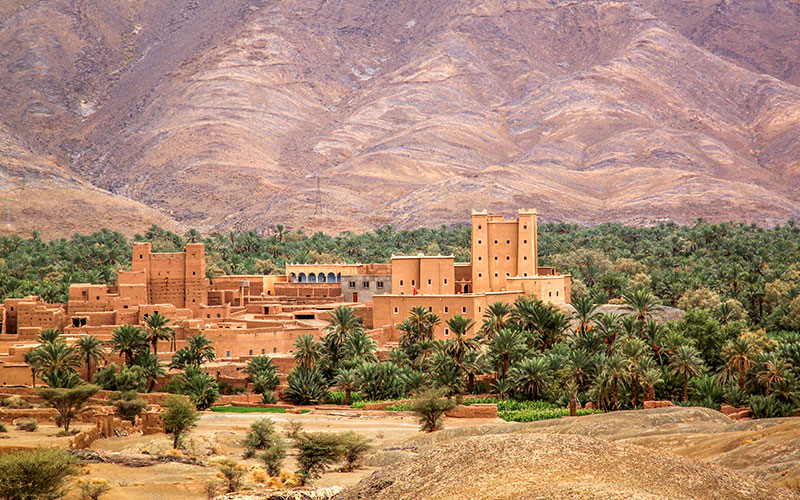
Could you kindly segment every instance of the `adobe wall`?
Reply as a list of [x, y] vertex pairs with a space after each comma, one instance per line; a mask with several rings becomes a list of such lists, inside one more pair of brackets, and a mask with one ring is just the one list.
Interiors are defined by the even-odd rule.
[[361, 274], [350, 276], [342, 276], [341, 289], [344, 302], [371, 302], [373, 295], [391, 293], [391, 283], [392, 275], [368, 274]]
[[558, 305], [562, 304], [569, 303], [571, 292], [571, 275], [558, 275], [556, 276], [540, 276], [524, 278], [509, 278], [508, 283], [509, 289], [521, 291], [527, 295], [532, 295], [543, 301]]
[[289, 297], [308, 297], [323, 298], [342, 301], [341, 286], [339, 283], [290, 283], [275, 283], [275, 295]]
[[39, 296], [29, 296], [24, 298], [15, 298], [6, 299], [4, 303], [5, 317], [4, 328], [7, 335], [18, 335], [22, 338], [34, 339], [40, 330], [48, 328], [61, 329], [66, 325], [66, 314], [63, 307], [59, 304], [48, 304], [40, 301]]
[[392, 293], [401, 295], [426, 294], [455, 294], [455, 288], [454, 256], [419, 256], [397, 256], [392, 258]]
[[508, 289], [506, 281], [508, 277], [518, 277], [535, 276], [537, 269], [537, 239], [536, 211], [520, 210], [516, 220], [506, 220], [501, 217], [491, 216], [486, 212], [472, 212], [472, 280], [475, 292], [503, 291]]

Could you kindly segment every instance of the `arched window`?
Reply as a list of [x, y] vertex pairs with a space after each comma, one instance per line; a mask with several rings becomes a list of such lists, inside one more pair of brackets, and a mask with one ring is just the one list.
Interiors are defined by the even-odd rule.
[[301, 273], [303, 272], [299, 273], [298, 278], [300, 283], [304, 283], [308, 281], [307, 280], [305, 273]]
[[291, 273], [291, 282], [297, 282], [297, 277], [295, 273]]
[[317, 282], [317, 278], [316, 274], [312, 273], [310, 273], [309, 276], [309, 282], [311, 283], [315, 283]]
[[327, 282], [332, 283], [337, 282], [336, 276], [334, 273], [330, 272], [329, 272], [327, 276]]
[[326, 282], [326, 277], [324, 273], [320, 272], [318, 276], [318, 281], [319, 283], [323, 283]]
[[341, 277], [342, 277], [341, 273], [338, 273], [336, 277], [336, 281], [339, 282], [341, 282]]

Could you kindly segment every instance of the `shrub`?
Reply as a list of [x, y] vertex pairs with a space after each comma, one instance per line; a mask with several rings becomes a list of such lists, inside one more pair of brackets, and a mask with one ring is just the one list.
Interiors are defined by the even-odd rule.
[[111, 363], [97, 372], [92, 379], [93, 384], [100, 386], [104, 390], [119, 391], [123, 392], [128, 391], [142, 392], [146, 390], [146, 386], [147, 378], [141, 366], [124, 366], [120, 369], [115, 363]]
[[164, 403], [164, 411], [163, 416], [165, 429], [166, 433], [173, 435], [173, 448], [179, 448], [184, 434], [195, 425], [199, 417], [193, 405], [183, 397], [175, 395], [165, 398]]
[[188, 395], [198, 410], [204, 410], [209, 408], [220, 396], [216, 380], [212, 376], [193, 366], [188, 366], [180, 377], [183, 393]]
[[342, 455], [342, 448], [340, 438], [335, 434], [320, 432], [315, 433], [303, 433], [298, 435], [295, 445], [298, 451], [297, 461], [300, 466], [300, 476], [304, 483], [319, 477], [326, 471], [329, 466], [337, 463]]
[[729, 383], [724, 387], [723, 394], [723, 402], [728, 405], [739, 408], [749, 405], [749, 399], [747, 393], [741, 390], [741, 389], [737, 383]]
[[750, 407], [754, 417], [758, 419], [765, 418], [791, 417], [795, 412], [794, 405], [777, 400], [774, 396], [761, 396], [755, 395], [750, 397]]
[[5, 425], [1, 422], [0, 423], [0, 433], [6, 433], [7, 431], [7, 429]]
[[80, 500], [97, 500], [111, 489], [109, 484], [105, 479], [95, 478], [90, 480], [82, 478], [76, 481], [76, 486], [80, 494]]
[[117, 409], [118, 413], [122, 419], [135, 423], [136, 418], [142, 413], [147, 406], [147, 404], [136, 392], [130, 391], [116, 393], [112, 398], [112, 403]]
[[[326, 404], [341, 405], [345, 404], [346, 395], [345, 391], [334, 391], [329, 393], [326, 399]], [[351, 392], [351, 401], [353, 405], [361, 400], [361, 396], [359, 392]]]
[[0, 406], [11, 409], [29, 409], [34, 406], [19, 396], [12, 396], [7, 398], [0, 401]]
[[219, 477], [226, 483], [226, 491], [230, 493], [238, 491], [242, 484], [244, 475], [247, 473], [247, 467], [232, 460], [224, 461], [220, 466]]
[[265, 464], [269, 476], [276, 477], [280, 475], [282, 466], [286, 456], [286, 445], [280, 437], [276, 436], [276, 439], [267, 447], [256, 456]]
[[63, 450], [54, 448], [17, 451], [0, 456], [0, 498], [8, 500], [28, 500], [61, 498], [65, 494], [67, 479], [78, 472], [75, 458]]
[[310, 369], [298, 368], [293, 369], [289, 374], [287, 378], [288, 387], [286, 391], [287, 398], [296, 404], [319, 404], [326, 400], [328, 389], [327, 383], [322, 372], [316, 367]]
[[286, 437], [295, 441], [303, 431], [304, 424], [298, 420], [289, 419], [286, 424], [287, 424], [285, 432]]
[[369, 451], [371, 440], [363, 437], [352, 431], [340, 434], [340, 440], [342, 451], [342, 457], [345, 462], [344, 471], [351, 471], [357, 468], [364, 455]]
[[207, 480], [204, 484], [204, 491], [206, 495], [207, 500], [212, 500], [218, 495], [220, 488], [220, 482], [217, 480]]
[[38, 428], [38, 422], [34, 417], [29, 419], [22, 419], [15, 422], [16, 428], [21, 431], [32, 432], [36, 431]]
[[364, 362], [358, 368], [358, 383], [362, 397], [368, 400], [387, 400], [400, 398], [405, 395], [405, 386], [400, 375], [400, 369], [394, 364], [390, 362], [384, 362], [376, 363]]
[[432, 432], [440, 428], [442, 424], [444, 414], [456, 407], [458, 403], [455, 399], [449, 398], [444, 398], [442, 391], [436, 390], [429, 390], [419, 394], [417, 398], [412, 401], [411, 406], [411, 411], [417, 416], [423, 432]]
[[71, 422], [74, 418], [85, 410], [84, 404], [101, 389], [99, 386], [88, 384], [68, 389], [61, 389], [49, 388], [39, 389], [36, 393], [58, 412], [60, 419], [56, 421], [59, 426], [63, 426], [64, 430], [68, 432]]
[[[257, 451], [270, 449], [279, 443], [282, 444], [282, 440], [275, 430], [273, 421], [268, 418], [262, 418], [252, 423], [246, 437], [244, 458], [250, 458], [256, 455]], [[278, 468], [278, 473], [281, 471]]]

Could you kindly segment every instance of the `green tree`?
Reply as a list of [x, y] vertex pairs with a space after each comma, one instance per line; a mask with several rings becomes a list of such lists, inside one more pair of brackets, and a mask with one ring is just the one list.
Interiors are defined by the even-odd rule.
[[377, 361], [376, 353], [378, 349], [377, 342], [368, 334], [364, 330], [349, 332], [342, 345], [342, 351], [343, 357], [350, 365], [356, 365], [362, 362], [373, 362]]
[[159, 340], [171, 340], [176, 331], [167, 325], [171, 320], [160, 313], [157, 311], [152, 314], [145, 316], [144, 320], [145, 328], [145, 338], [146, 342], [151, 343], [153, 354], [157, 354], [157, 344]]
[[44, 388], [37, 390], [37, 395], [43, 399], [59, 413], [59, 419], [57, 422], [67, 433], [73, 419], [85, 410], [84, 404], [101, 389], [94, 385], [86, 384], [80, 386], [68, 389]]
[[296, 367], [288, 374], [287, 381], [288, 386], [285, 393], [287, 398], [296, 404], [300, 405], [319, 404], [325, 401], [328, 393], [328, 388], [327, 383], [321, 371], [318, 367], [307, 369], [300, 367]]
[[319, 360], [321, 355], [319, 346], [313, 334], [302, 334], [295, 340], [294, 345], [295, 350], [294, 354], [294, 358], [296, 365], [304, 369], [308, 370], [314, 367]]
[[68, 478], [78, 474], [79, 470], [76, 458], [64, 450], [56, 448], [39, 448], [29, 450], [11, 451], [0, 456], [0, 498], [8, 500], [51, 500], [62, 498], [66, 495], [68, 487], [67, 482]]
[[323, 343], [329, 356], [330, 366], [333, 370], [337, 369], [340, 360], [342, 356], [342, 345], [347, 337], [353, 333], [364, 330], [364, 319], [356, 315], [356, 311], [352, 307], [340, 306], [330, 313], [327, 319], [328, 325], [324, 328], [327, 333], [323, 340]]
[[75, 343], [75, 346], [82, 359], [85, 360], [87, 373], [87, 381], [91, 380], [92, 372], [92, 364], [96, 364], [106, 360], [106, 353], [101, 341], [96, 337], [92, 335], [81, 336]]
[[508, 375], [511, 363], [524, 353], [525, 349], [525, 344], [522, 335], [519, 331], [510, 328], [506, 328], [493, 335], [488, 347], [489, 356], [495, 361], [500, 378], [505, 379]]
[[352, 392], [357, 391], [359, 386], [358, 383], [358, 375], [356, 369], [342, 369], [338, 370], [334, 379], [334, 385], [338, 387], [345, 392], [345, 405], [350, 406], [352, 403]]
[[112, 344], [113, 346], [112, 353], [120, 353], [124, 358], [126, 366], [133, 366], [133, 360], [135, 353], [147, 347], [147, 339], [143, 330], [135, 325], [125, 324], [115, 328], [112, 332]]
[[516, 386], [517, 390], [527, 395], [532, 399], [536, 399], [553, 378], [548, 360], [542, 356], [524, 359], [515, 365], [511, 372], [510, 377]]
[[683, 380], [683, 397], [682, 401], [688, 402], [688, 388], [689, 378], [701, 376], [704, 363], [697, 349], [689, 345], [681, 345], [677, 347], [670, 360], [669, 367], [673, 376], [681, 377]]
[[188, 396], [198, 410], [204, 410], [210, 408], [213, 404], [220, 396], [219, 389], [216, 380], [210, 375], [195, 367], [187, 367], [179, 377], [183, 393]]
[[147, 350], [141, 350], [134, 356], [134, 365], [140, 367], [143, 375], [147, 378], [147, 392], [152, 392], [159, 378], [163, 377], [166, 373], [166, 370], [157, 355]]
[[183, 396], [173, 395], [165, 398], [163, 406], [164, 407], [163, 418], [166, 433], [173, 435], [173, 448], [179, 448], [185, 433], [195, 426], [199, 417], [194, 405]]
[[422, 432], [432, 432], [441, 428], [445, 413], [456, 408], [458, 402], [456, 399], [443, 397], [442, 391], [434, 390], [429, 390], [421, 393], [411, 402], [411, 410], [418, 418]]
[[51, 387], [58, 388], [74, 387], [81, 382], [77, 374], [77, 369], [82, 363], [80, 355], [76, 349], [67, 345], [60, 337], [49, 341], [33, 349], [27, 359], [35, 376], [37, 376]]
[[737, 379], [741, 391], [744, 392], [748, 374], [754, 365], [756, 356], [758, 352], [758, 348], [749, 338], [741, 337], [728, 342], [724, 345], [721, 352], [721, 356], [724, 364], [720, 374], [723, 380]]
[[512, 306], [506, 303], [496, 302], [491, 304], [487, 305], [482, 324], [479, 333], [481, 338], [491, 339], [496, 334], [503, 330], [506, 326], [508, 319], [509, 321], [512, 310]]
[[474, 322], [458, 314], [445, 321], [454, 337], [447, 343], [446, 351], [454, 360], [458, 369], [459, 377], [464, 373], [464, 359], [467, 354], [472, 351], [476, 351], [480, 345], [476, 339], [467, 337], [470, 329], [474, 326]]

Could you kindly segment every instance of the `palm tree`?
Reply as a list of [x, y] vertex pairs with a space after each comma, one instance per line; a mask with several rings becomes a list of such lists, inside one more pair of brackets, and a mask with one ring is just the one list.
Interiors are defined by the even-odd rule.
[[472, 351], [477, 350], [479, 346], [478, 342], [474, 339], [466, 337], [469, 331], [475, 324], [475, 322], [458, 314], [446, 321], [446, 322], [453, 336], [450, 342], [447, 344], [446, 351], [454, 360], [457, 366], [459, 375], [463, 374], [463, 364], [466, 353]]
[[139, 327], [129, 324], [125, 324], [115, 328], [112, 332], [112, 344], [113, 346], [112, 353], [119, 352], [124, 358], [126, 366], [133, 366], [133, 358], [136, 352], [147, 347], [147, 339], [143, 330]]
[[619, 409], [619, 384], [623, 383], [628, 380], [629, 372], [629, 361], [624, 358], [620, 353], [614, 353], [606, 358], [601, 371], [600, 378], [603, 384], [610, 387], [613, 393], [614, 399], [614, 409]]
[[85, 335], [87, 336], [82, 336], [75, 342], [75, 346], [83, 360], [85, 360], [87, 370], [86, 379], [89, 383], [91, 381], [92, 367], [92, 363], [97, 364], [102, 361], [106, 361], [106, 354], [101, 341], [96, 337], [92, 335]]
[[56, 341], [60, 337], [61, 333], [58, 329], [46, 328], [41, 330], [37, 336], [37, 340], [42, 344]]
[[54, 341], [44, 343], [32, 350], [28, 358], [35, 376], [46, 382], [51, 387], [63, 388], [76, 386], [80, 381], [76, 377], [77, 370], [82, 362], [81, 356], [76, 349], [58, 339]]
[[497, 333], [501, 331], [505, 326], [513, 307], [509, 304], [500, 302], [496, 302], [488, 305], [484, 314], [484, 320], [479, 332], [481, 338], [491, 338]]
[[590, 381], [596, 368], [594, 359], [581, 349], [570, 349], [567, 353], [564, 365], [565, 372], [568, 379], [576, 384], [578, 389], [586, 387]]
[[196, 243], [200, 241], [201, 240], [201, 236], [199, 232], [195, 229], [193, 228], [187, 231], [185, 235], [185, 239], [187, 243]]
[[762, 368], [757, 375], [758, 382], [764, 386], [766, 390], [765, 394], [769, 396], [772, 390], [773, 386], [782, 384], [791, 375], [792, 365], [784, 359], [773, 353], [765, 359]]
[[727, 379], [738, 378], [739, 387], [743, 392], [745, 387], [747, 374], [753, 367], [755, 358], [758, 353], [758, 348], [753, 342], [746, 338], [742, 337], [730, 341], [723, 345], [721, 352], [721, 356], [724, 362], [724, 366], [720, 374], [723, 379]]
[[357, 364], [363, 361], [372, 362], [378, 361], [375, 355], [378, 349], [377, 342], [368, 334], [364, 330], [351, 332], [345, 340], [342, 346], [343, 357], [349, 362]]
[[160, 361], [157, 355], [145, 349], [144, 349], [137, 352], [134, 358], [134, 364], [142, 368], [142, 373], [149, 381], [147, 388], [147, 392], [151, 392], [155, 387], [157, 380], [165, 375], [166, 371], [163, 365]]
[[578, 323], [578, 328], [577, 333], [582, 336], [587, 334], [592, 327], [595, 319], [597, 316], [597, 309], [599, 305], [594, 303], [590, 297], [580, 297], [578, 298], [574, 298], [570, 303], [574, 309], [572, 316]]
[[511, 380], [514, 382], [516, 389], [530, 396], [531, 399], [535, 399], [543, 391], [546, 386], [552, 379], [549, 362], [543, 355], [531, 358], [525, 359], [517, 364], [511, 371]]
[[213, 341], [211, 340], [203, 334], [199, 334], [187, 339], [187, 345], [186, 347], [190, 355], [191, 364], [198, 367], [207, 362], [215, 361], [216, 357], [216, 352], [213, 346]]
[[398, 325], [398, 329], [404, 332], [403, 339], [401, 339], [401, 344], [407, 344], [432, 339], [435, 327], [440, 324], [440, 318], [435, 314], [429, 311], [425, 307], [419, 306], [411, 308], [408, 318]]
[[688, 382], [691, 377], [702, 375], [703, 361], [698, 350], [692, 346], [688, 345], [678, 345], [672, 356], [669, 364], [670, 372], [675, 376], [679, 376], [683, 378], [683, 402], [688, 402]]
[[[621, 344], [621, 353], [629, 362], [629, 379], [631, 383], [631, 398], [632, 408], [635, 409], [638, 403], [638, 397], [639, 379], [643, 371], [641, 361], [645, 359], [651, 359], [648, 344], [643, 340], [636, 337], [627, 337]], [[649, 366], [645, 362], [645, 368]]]
[[334, 385], [345, 391], [345, 405], [350, 406], [352, 403], [352, 392], [358, 389], [358, 372], [354, 369], [339, 369], [334, 378]]
[[645, 288], [635, 290], [624, 293], [622, 297], [625, 302], [623, 309], [632, 313], [632, 314], [639, 324], [642, 332], [644, 331], [644, 325], [646, 321], [652, 319], [653, 313], [657, 312], [663, 309], [658, 298], [651, 292]]
[[327, 334], [323, 340], [326, 349], [330, 358], [332, 368], [337, 368], [341, 355], [342, 344], [348, 336], [354, 332], [364, 330], [364, 319], [356, 315], [355, 309], [347, 306], [340, 306], [330, 312], [327, 320], [328, 324], [325, 328]]
[[144, 320], [146, 336], [146, 340], [151, 344], [153, 353], [157, 355], [157, 344], [159, 340], [169, 340], [175, 334], [174, 329], [168, 326], [170, 319], [166, 317], [158, 312], [154, 312], [153, 314], [145, 316]]
[[595, 321], [597, 326], [597, 330], [602, 337], [606, 347], [607, 354], [609, 355], [619, 334], [620, 315], [613, 313], [606, 313], [598, 316]]
[[643, 390], [643, 401], [653, 401], [655, 398], [655, 385], [662, 381], [662, 372], [654, 366], [652, 366], [644, 370], [643, 369], [639, 375], [639, 380]]
[[493, 336], [489, 344], [489, 354], [495, 361], [496, 365], [500, 374], [500, 378], [505, 379], [508, 375], [511, 362], [520, 356], [525, 350], [525, 343], [522, 335], [517, 329], [505, 328]]
[[319, 360], [321, 356], [319, 345], [313, 334], [302, 334], [294, 342], [295, 353], [294, 351], [294, 358], [297, 365], [307, 370], [311, 369]]
[[475, 384], [475, 377], [484, 373], [486, 364], [486, 359], [483, 353], [478, 351], [468, 351], [464, 357], [462, 367], [463, 373], [467, 374], [467, 389], [470, 393], [473, 389]]

